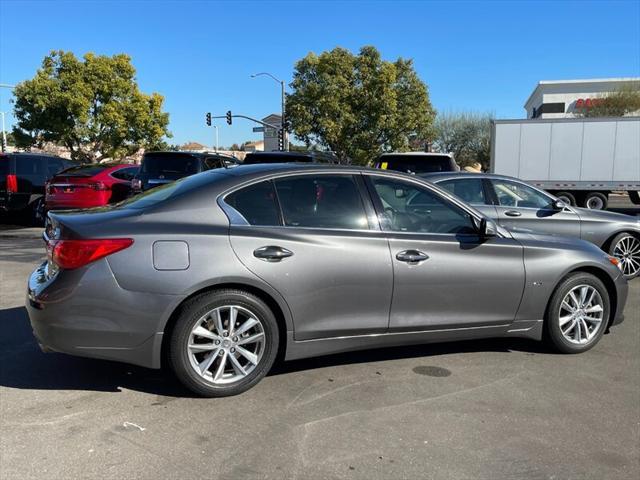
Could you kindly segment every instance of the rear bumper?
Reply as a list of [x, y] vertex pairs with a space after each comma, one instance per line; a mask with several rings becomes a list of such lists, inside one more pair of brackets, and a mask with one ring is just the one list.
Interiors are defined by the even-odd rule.
[[158, 328], [182, 298], [176, 296], [150, 294], [125, 290], [118, 285], [106, 261], [102, 260], [81, 269], [69, 271], [62, 271], [50, 278], [46, 274], [46, 262], [37, 268], [29, 278], [26, 305], [34, 335], [44, 351], [55, 351], [80, 356], [118, 361], [153, 368], [160, 368], [160, 357], [163, 332]]

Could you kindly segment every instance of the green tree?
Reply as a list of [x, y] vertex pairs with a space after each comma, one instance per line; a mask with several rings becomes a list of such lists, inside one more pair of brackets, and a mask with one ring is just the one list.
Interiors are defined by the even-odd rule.
[[453, 154], [457, 163], [464, 167], [478, 161], [485, 170], [489, 168], [491, 140], [490, 136], [492, 115], [472, 112], [462, 112], [458, 113], [447, 112], [438, 114], [435, 123], [435, 133], [434, 148], [440, 152]]
[[344, 48], [336, 48], [318, 55], [311, 53], [296, 63], [291, 87], [293, 92], [287, 96], [286, 109], [293, 133], [308, 146], [317, 144], [336, 153], [343, 160], [349, 159], [358, 164], [366, 164], [383, 151], [404, 151], [410, 148], [411, 143], [425, 143], [433, 137], [432, 125], [435, 114], [430, 102], [427, 87], [419, 78], [414, 70], [412, 61], [400, 58], [394, 62], [384, 61], [375, 46], [364, 46], [356, 56]]
[[592, 105], [588, 108], [584, 108], [577, 111], [578, 115], [586, 117], [619, 117], [638, 112], [640, 112], [640, 87], [630, 83], [624, 85], [615, 91], [605, 94], [598, 98], [592, 100]]
[[163, 97], [155, 92], [149, 95], [140, 92], [135, 77], [135, 70], [128, 55], [120, 54], [109, 57], [89, 53], [79, 60], [72, 52], [54, 51], [44, 59], [34, 78], [18, 84], [14, 91], [16, 125], [13, 132], [19, 146], [27, 147], [52, 142], [66, 147], [70, 150], [72, 158], [84, 161], [96, 162], [106, 158], [122, 158], [135, 152], [140, 148], [153, 149], [162, 144], [164, 136], [171, 136], [167, 129], [169, 119], [167, 113], [162, 112]]

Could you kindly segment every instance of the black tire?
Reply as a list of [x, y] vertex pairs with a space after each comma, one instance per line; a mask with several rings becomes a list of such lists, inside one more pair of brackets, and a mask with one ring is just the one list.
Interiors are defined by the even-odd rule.
[[[552, 296], [548, 307], [544, 326], [546, 340], [553, 348], [562, 353], [571, 354], [584, 352], [592, 348], [601, 338], [608, 326], [610, 313], [610, 301], [608, 292], [601, 280], [591, 274], [583, 272], [576, 272], [568, 276], [560, 282]], [[603, 302], [603, 316], [598, 330], [595, 334], [587, 343], [581, 344], [575, 344], [565, 338], [560, 328], [560, 308], [561, 304], [569, 292], [576, 287], [582, 285], [594, 287], [599, 294]]]
[[[180, 382], [192, 392], [205, 397], [220, 397], [236, 395], [245, 391], [257, 384], [268, 372], [274, 363], [278, 350], [279, 337], [277, 321], [272, 311], [261, 299], [245, 291], [232, 289], [222, 289], [201, 294], [186, 302], [180, 310], [169, 340], [167, 357], [168, 363]], [[262, 355], [256, 367], [244, 378], [235, 382], [224, 385], [217, 385], [198, 374], [192, 366], [189, 357], [188, 343], [192, 328], [201, 317], [214, 309], [226, 305], [233, 305], [242, 307], [251, 312], [262, 324], [265, 338]]]
[[627, 191], [628, 195], [632, 203], [636, 205], [640, 205], [640, 192], [636, 191]]
[[563, 201], [571, 206], [576, 206], [576, 199], [574, 195], [572, 193], [564, 191], [562, 191], [554, 194], [556, 197]]
[[44, 201], [43, 197], [40, 197], [31, 204], [30, 216], [30, 220], [33, 226], [44, 226], [45, 220], [45, 216]]
[[[620, 241], [625, 238], [630, 237], [635, 240], [640, 240], [640, 237], [631, 233], [623, 232], [614, 237], [609, 244], [608, 253], [617, 258], [622, 262], [626, 262], [630, 261], [621, 257], [620, 252], [616, 252], [616, 247]], [[634, 273], [629, 273], [634, 271], [636, 264], [632, 262], [628, 264], [620, 264], [626, 279], [629, 280], [640, 276], [640, 270], [635, 271]], [[640, 254], [633, 253], [631, 256], [636, 262], [640, 262]], [[624, 273], [626, 269], [628, 273]]]
[[[590, 192], [585, 195], [582, 204], [584, 208], [601, 210], [605, 210], [608, 205], [608, 196], [600, 192]], [[598, 205], [598, 207], [593, 207], [594, 204]]]

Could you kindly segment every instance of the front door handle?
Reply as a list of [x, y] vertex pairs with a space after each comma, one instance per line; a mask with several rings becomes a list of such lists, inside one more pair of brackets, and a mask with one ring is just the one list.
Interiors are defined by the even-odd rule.
[[265, 261], [272, 262], [278, 262], [284, 258], [291, 257], [294, 253], [285, 248], [278, 246], [264, 246], [254, 250], [253, 254], [255, 257]]
[[406, 250], [397, 253], [396, 258], [397, 260], [413, 264], [426, 260], [430, 257], [426, 253], [416, 250]]
[[521, 212], [514, 210], [509, 210], [504, 212], [505, 214], [506, 215], [512, 217], [517, 217], [521, 216]]

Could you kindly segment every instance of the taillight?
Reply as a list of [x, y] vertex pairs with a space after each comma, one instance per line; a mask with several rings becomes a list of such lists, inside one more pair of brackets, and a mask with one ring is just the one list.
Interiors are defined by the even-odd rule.
[[6, 177], [6, 189], [8, 193], [16, 193], [18, 192], [17, 179], [16, 175], [12, 174], [8, 174]]
[[50, 240], [47, 245], [48, 257], [59, 267], [63, 269], [73, 269], [81, 267], [112, 254], [127, 248], [133, 244], [133, 239], [127, 238], [112, 239], [89, 239], [67, 240]]

